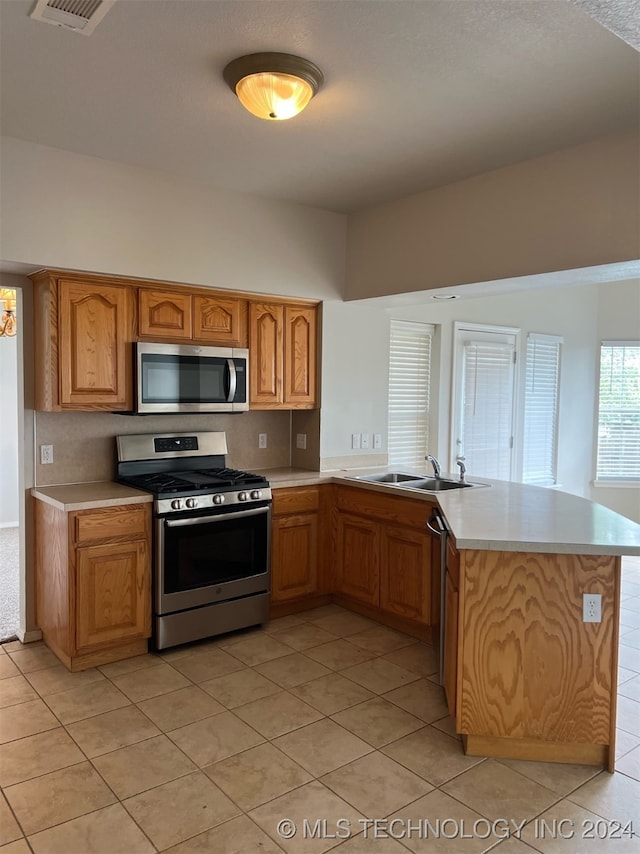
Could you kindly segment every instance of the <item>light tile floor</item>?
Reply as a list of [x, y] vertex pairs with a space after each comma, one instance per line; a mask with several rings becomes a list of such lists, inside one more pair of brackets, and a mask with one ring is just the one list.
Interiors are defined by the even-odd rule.
[[[0, 645], [0, 853], [9, 854], [146, 854], [152, 852], [227, 854], [313, 854], [333, 849], [341, 854], [426, 852], [454, 854], [494, 851], [498, 854], [639, 852], [640, 838], [623, 832], [629, 820], [640, 834], [640, 559], [624, 560], [617, 772], [613, 776], [585, 766], [495, 760], [464, 756], [436, 679], [437, 661], [432, 648], [333, 605], [274, 621], [266, 627], [70, 675], [42, 644]], [[298, 832], [288, 839], [276, 827], [283, 818], [295, 823]], [[315, 827], [315, 837], [303, 838], [305, 820]]]

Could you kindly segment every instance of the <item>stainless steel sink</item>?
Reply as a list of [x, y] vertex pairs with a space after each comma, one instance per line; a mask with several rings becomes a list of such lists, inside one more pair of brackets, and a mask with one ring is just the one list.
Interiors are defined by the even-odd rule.
[[478, 485], [468, 482], [463, 482], [440, 478], [438, 479], [431, 478], [422, 480], [414, 480], [406, 484], [409, 488], [436, 492], [454, 489], [469, 488]]
[[395, 484], [410, 481], [415, 481], [420, 479], [421, 475], [393, 472], [389, 473], [382, 473], [358, 476], [354, 476], [354, 479], [367, 481], [370, 482]]
[[485, 486], [488, 484], [455, 480], [448, 478], [426, 478], [420, 475], [403, 472], [387, 472], [347, 477], [347, 479], [375, 483], [397, 488], [411, 490], [418, 490], [424, 492], [436, 492]]

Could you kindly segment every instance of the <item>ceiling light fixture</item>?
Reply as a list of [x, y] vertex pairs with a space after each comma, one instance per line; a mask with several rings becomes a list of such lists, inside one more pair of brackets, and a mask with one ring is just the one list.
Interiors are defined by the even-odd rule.
[[283, 120], [291, 118], [300, 113], [319, 90], [324, 81], [323, 73], [315, 64], [301, 57], [282, 53], [256, 53], [237, 58], [226, 66], [223, 72], [224, 79], [246, 109], [255, 116], [267, 120]]
[[454, 300], [459, 298], [459, 296], [455, 294], [436, 294], [432, 295], [432, 299], [437, 300]]

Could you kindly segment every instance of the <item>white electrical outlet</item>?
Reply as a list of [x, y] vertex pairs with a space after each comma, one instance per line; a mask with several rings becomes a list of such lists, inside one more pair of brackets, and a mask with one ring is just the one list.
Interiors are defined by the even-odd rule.
[[370, 447], [370, 434], [366, 433], [363, 433], [361, 439], [361, 448], [364, 449], [369, 449]]
[[296, 448], [299, 449], [306, 450], [307, 444], [307, 434], [303, 433], [297, 433], [296, 436]]
[[373, 445], [374, 449], [381, 449], [382, 445], [382, 438], [381, 434], [375, 434], [374, 432], [373, 437]]
[[583, 622], [600, 623], [602, 618], [601, 611], [601, 594], [585, 593], [583, 596]]
[[360, 449], [361, 447], [361, 434], [359, 433], [355, 433], [353, 434], [352, 435], [352, 449]]
[[261, 449], [266, 449], [267, 447], [267, 433], [259, 433], [258, 440], [258, 447]]
[[53, 449], [53, 445], [40, 445], [40, 461], [42, 465], [48, 464], [52, 464], [54, 461]]

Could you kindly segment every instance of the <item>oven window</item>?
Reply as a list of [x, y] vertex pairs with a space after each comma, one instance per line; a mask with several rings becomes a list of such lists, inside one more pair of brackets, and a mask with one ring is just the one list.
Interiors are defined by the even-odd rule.
[[223, 358], [157, 354], [141, 354], [142, 388], [142, 403], [213, 403], [226, 401], [227, 394], [226, 387], [228, 373], [227, 360]]
[[164, 593], [174, 593], [237, 580], [266, 572], [268, 567], [268, 547], [269, 513], [265, 512], [258, 515], [243, 515], [226, 518], [222, 515], [210, 518], [217, 520], [202, 524], [170, 527], [165, 524], [164, 579]]

